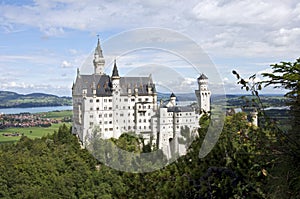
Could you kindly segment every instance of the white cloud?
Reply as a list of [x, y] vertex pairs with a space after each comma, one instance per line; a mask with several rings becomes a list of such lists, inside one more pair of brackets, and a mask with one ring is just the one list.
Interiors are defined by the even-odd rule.
[[65, 60], [63, 62], [62, 60], [61, 67], [65, 68], [72, 67], [72, 63], [69, 62]]
[[[113, 33], [133, 28], [156, 27], [169, 28], [185, 34], [199, 44], [214, 59], [218, 59], [219, 63], [226, 60], [228, 65], [236, 65], [237, 59], [239, 65], [247, 65], [240, 70], [252, 74], [264, 69], [262, 65], [258, 65], [257, 62], [267, 63], [293, 59], [299, 56], [300, 49], [300, 3], [296, 0], [281, 1], [277, 0], [272, 1], [260, 0], [218, 0], [166, 1], [132, 1], [126, 2], [105, 0], [97, 2], [90, 0], [81, 1], [73, 0], [36, 0], [31, 4], [15, 4], [1, 3], [0, 8], [0, 34], [14, 34], [25, 29], [39, 29], [45, 37], [62, 37], [66, 40], [70, 37], [76, 38], [73, 33], [82, 32], [102, 33], [107, 37]], [[59, 56], [60, 52], [40, 54], [36, 53], [20, 54], [2, 54], [0, 58], [2, 62], [1, 67], [7, 63], [38, 64], [45, 66], [60, 66], [64, 68], [79, 67], [83, 64], [88, 54], [67, 42], [64, 44], [72, 46], [64, 50], [69, 55]], [[157, 56], [153, 54], [145, 57], [131, 56], [120, 59], [120, 66], [128, 69], [132, 66], [140, 66], [145, 64], [145, 59], [150, 63], [166, 65], [170, 63], [176, 69], [189, 67], [173, 56]], [[143, 43], [162, 43], [171, 41], [184, 48], [186, 54], [195, 57], [200, 56], [193, 53], [190, 46], [181, 44], [176, 35], [163, 40], [153, 38]], [[138, 42], [146, 37], [133, 36], [132, 41]], [[224, 77], [223, 81], [229, 84], [231, 79], [227, 80]], [[87, 64], [93, 71], [91, 62]], [[183, 75], [188, 78], [193, 75]], [[185, 83], [190, 83], [185, 78]], [[222, 70], [221, 73], [229, 71]], [[71, 42], [80, 42], [75, 40]], [[113, 58], [105, 57], [112, 60]]]

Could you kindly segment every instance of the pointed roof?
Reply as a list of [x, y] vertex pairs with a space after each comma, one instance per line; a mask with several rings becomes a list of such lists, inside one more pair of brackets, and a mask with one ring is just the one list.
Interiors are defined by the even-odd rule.
[[176, 97], [174, 93], [172, 92], [171, 96], [170, 97], [170, 98], [175, 97]]
[[95, 54], [98, 54], [100, 56], [98, 57], [103, 57], [102, 50], [100, 44], [100, 40], [98, 36], [97, 48], [96, 46], [95, 50]]
[[203, 73], [197, 78], [200, 79], [208, 79], [207, 76], [206, 77]]
[[114, 65], [112, 74], [112, 78], [114, 76], [119, 77], [118, 68], [117, 70], [116, 60], [114, 60]]

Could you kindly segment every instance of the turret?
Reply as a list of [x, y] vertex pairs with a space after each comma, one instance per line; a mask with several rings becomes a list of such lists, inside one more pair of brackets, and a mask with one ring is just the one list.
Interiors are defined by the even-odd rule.
[[202, 74], [197, 78], [198, 86], [198, 90], [195, 91], [195, 93], [197, 97], [199, 108], [200, 113], [205, 112], [210, 112], [210, 101], [211, 93], [208, 89], [208, 78], [203, 74]]
[[202, 74], [197, 78], [198, 82], [199, 90], [202, 91], [208, 90], [208, 78], [203, 74]]
[[104, 74], [104, 70], [105, 60], [103, 56], [99, 38], [98, 39], [97, 47], [95, 48], [94, 59], [93, 61], [94, 65], [94, 74], [100, 75]]
[[258, 126], [258, 114], [257, 110], [254, 110], [250, 112], [251, 120], [252, 125], [257, 126]]
[[119, 89], [120, 90], [119, 86], [120, 88], [120, 78], [117, 67], [116, 62], [116, 60], [114, 60], [114, 65], [111, 78], [112, 82], [112, 88], [114, 93], [115, 91], [115, 94], [118, 94]]
[[173, 106], [177, 105], [176, 104], [176, 97], [174, 93], [173, 92], [170, 96], [170, 101]]

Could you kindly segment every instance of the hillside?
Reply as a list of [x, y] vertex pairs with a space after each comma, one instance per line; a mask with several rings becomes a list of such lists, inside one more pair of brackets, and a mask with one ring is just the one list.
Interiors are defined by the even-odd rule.
[[33, 107], [54, 106], [67, 106], [72, 105], [72, 98], [70, 97], [59, 97], [55, 95], [40, 93], [33, 93], [24, 95], [13, 92], [7, 91], [0, 91], [0, 108], [18, 108]]

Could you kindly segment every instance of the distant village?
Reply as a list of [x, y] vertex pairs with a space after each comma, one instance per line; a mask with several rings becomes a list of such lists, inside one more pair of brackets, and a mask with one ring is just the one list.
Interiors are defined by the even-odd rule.
[[38, 113], [34, 114], [30, 113], [21, 113], [17, 114], [0, 114], [0, 129], [12, 128], [13, 127], [18, 128], [37, 127], [49, 127], [53, 124], [64, 122], [70, 122], [71, 118], [56, 119], [50, 118], [46, 118], [44, 114], [42, 113]]

